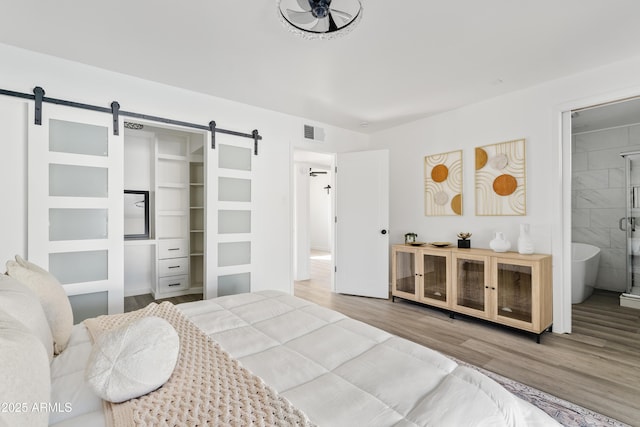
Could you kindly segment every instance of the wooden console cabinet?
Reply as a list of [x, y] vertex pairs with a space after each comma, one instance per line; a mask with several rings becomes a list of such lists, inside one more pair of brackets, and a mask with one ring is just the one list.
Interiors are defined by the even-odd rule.
[[446, 309], [453, 313], [461, 313], [537, 334], [538, 343], [541, 334], [552, 325], [552, 277], [551, 256], [542, 254], [522, 255], [515, 252], [498, 253], [488, 249], [460, 249], [452, 247], [438, 248], [427, 246], [419, 247], [401, 244], [392, 246], [392, 299], [398, 297]]

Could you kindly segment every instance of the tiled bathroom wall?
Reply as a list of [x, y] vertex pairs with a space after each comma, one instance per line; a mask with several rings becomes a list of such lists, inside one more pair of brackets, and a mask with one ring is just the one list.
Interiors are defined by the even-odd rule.
[[625, 216], [626, 207], [625, 190], [625, 163], [620, 153], [640, 149], [640, 124], [591, 132], [573, 134], [572, 143], [572, 241], [591, 244], [601, 248], [600, 264], [596, 287], [614, 291], [626, 291], [626, 233], [619, 228], [619, 220]]

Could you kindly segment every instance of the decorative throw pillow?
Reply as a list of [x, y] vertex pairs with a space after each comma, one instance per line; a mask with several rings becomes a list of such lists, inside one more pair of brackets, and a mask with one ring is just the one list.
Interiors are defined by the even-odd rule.
[[0, 426], [48, 426], [49, 413], [42, 409], [43, 405], [48, 406], [50, 399], [51, 387], [49, 359], [39, 339], [28, 331], [24, 325], [4, 311], [0, 310], [0, 402], [3, 406], [0, 411]]
[[140, 319], [101, 334], [94, 344], [85, 372], [86, 381], [99, 397], [107, 401], [118, 403], [147, 394], [163, 385], [170, 377], [175, 367], [178, 357], [180, 345], [177, 332], [166, 320], [153, 316]]
[[73, 315], [70, 303], [64, 289], [57, 279], [47, 271], [32, 263], [27, 261], [16, 255], [16, 261], [7, 261], [6, 267], [8, 275], [12, 277], [35, 292], [38, 297], [43, 308], [51, 329], [54, 342], [54, 353], [57, 354], [61, 353], [67, 345], [73, 325]]
[[37, 296], [33, 291], [16, 280], [4, 274], [0, 274], [0, 306], [5, 312], [13, 317], [21, 323], [42, 342], [50, 360], [53, 358], [53, 340], [50, 327], [43, 309]]

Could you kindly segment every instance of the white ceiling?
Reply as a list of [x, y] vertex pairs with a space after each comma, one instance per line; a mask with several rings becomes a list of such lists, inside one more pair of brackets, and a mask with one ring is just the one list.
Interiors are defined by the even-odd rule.
[[333, 40], [303, 40], [286, 31], [278, 19], [275, 0], [115, 0], [105, 1], [75, 0], [0, 0], [0, 42], [159, 82], [363, 132], [373, 132], [529, 86], [635, 56], [640, 56], [640, 0], [439, 0], [410, 0], [398, 1], [362, 0], [364, 11], [362, 21], [349, 35]]

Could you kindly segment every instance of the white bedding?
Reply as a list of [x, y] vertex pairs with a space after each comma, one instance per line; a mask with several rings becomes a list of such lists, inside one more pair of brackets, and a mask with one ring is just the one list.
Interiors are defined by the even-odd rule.
[[[559, 425], [539, 409], [511, 394], [492, 380], [476, 371], [459, 365], [439, 353], [309, 302], [280, 292], [266, 291], [225, 297], [178, 305], [179, 309], [234, 357], [304, 412], [319, 426], [405, 426], [423, 425], [444, 426], [540, 426]], [[51, 414], [50, 423], [57, 426], [104, 425], [101, 401], [84, 385], [83, 374], [91, 344], [85, 326], [76, 324], [68, 348], [52, 362], [52, 402], [71, 402], [74, 411]]]

